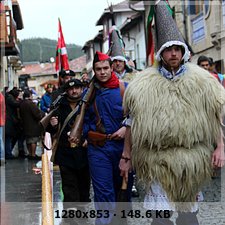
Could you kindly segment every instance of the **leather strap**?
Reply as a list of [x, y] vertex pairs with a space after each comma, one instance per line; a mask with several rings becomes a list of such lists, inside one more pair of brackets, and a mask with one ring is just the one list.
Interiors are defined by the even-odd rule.
[[123, 98], [125, 90], [125, 85], [123, 81], [121, 79], [119, 82], [120, 94], [123, 100]]
[[[100, 115], [97, 108], [96, 100], [95, 98], [94, 103], [93, 105], [96, 116], [96, 130], [101, 133], [105, 133], [105, 129], [102, 123]], [[122, 98], [123, 101], [123, 98], [125, 90], [125, 86], [124, 82], [120, 80], [119, 82], [120, 94]]]
[[97, 106], [96, 100], [95, 98], [94, 103], [93, 105], [96, 116], [96, 131], [100, 132], [101, 133], [105, 133], [105, 129], [103, 125], [98, 111]]
[[76, 107], [71, 111], [64, 121], [63, 125], [58, 136], [58, 141], [60, 137], [62, 132], [67, 124], [74, 114], [78, 111], [79, 107], [79, 102]]

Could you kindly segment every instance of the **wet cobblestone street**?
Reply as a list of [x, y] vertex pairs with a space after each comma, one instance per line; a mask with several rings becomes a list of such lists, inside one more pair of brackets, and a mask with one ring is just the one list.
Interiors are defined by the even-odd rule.
[[[1, 166], [1, 224], [6, 225], [37, 225], [41, 224], [41, 175], [35, 175], [32, 170], [36, 163], [28, 160], [29, 159], [15, 159], [7, 162], [6, 166]], [[198, 218], [201, 225], [221, 225], [225, 224], [225, 169], [223, 168], [221, 174], [219, 170], [218, 177], [211, 180], [211, 182], [203, 188], [204, 202], [199, 203], [199, 209]], [[54, 210], [63, 210], [60, 193], [60, 177], [59, 172], [57, 169], [54, 173], [54, 187], [53, 191], [54, 195]], [[139, 210], [143, 213], [147, 212], [143, 207], [144, 188], [139, 187], [140, 197], [132, 199], [133, 203], [133, 210]], [[131, 225], [141, 224], [146, 225], [151, 223], [151, 219], [143, 218], [128, 218], [128, 224]], [[55, 219], [55, 225], [61, 225], [66, 224], [60, 219]], [[92, 201], [87, 210], [95, 209]], [[94, 224], [94, 219], [89, 219], [87, 224]], [[172, 220], [175, 221], [177, 214], [173, 213]], [[92, 190], [91, 192], [91, 196], [93, 202], [93, 192]], [[84, 225], [83, 221], [80, 221], [80, 225]]]

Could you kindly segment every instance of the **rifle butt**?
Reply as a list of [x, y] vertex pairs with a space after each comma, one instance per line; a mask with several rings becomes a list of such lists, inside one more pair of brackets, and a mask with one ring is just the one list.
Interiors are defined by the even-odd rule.
[[56, 110], [57, 109], [54, 109], [51, 111], [45, 116], [41, 119], [39, 123], [41, 124], [43, 131], [45, 131], [49, 123], [51, 118]]

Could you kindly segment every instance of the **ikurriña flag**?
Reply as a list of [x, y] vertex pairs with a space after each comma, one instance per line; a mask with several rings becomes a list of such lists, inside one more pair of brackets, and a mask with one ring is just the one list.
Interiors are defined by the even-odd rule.
[[58, 19], [58, 41], [56, 51], [56, 60], [55, 69], [57, 73], [61, 70], [69, 70], [69, 65], [67, 52], [63, 34], [61, 24], [60, 19]]

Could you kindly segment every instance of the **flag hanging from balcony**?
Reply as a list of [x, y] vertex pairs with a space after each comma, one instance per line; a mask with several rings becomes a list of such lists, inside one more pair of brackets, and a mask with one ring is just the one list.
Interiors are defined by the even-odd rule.
[[69, 70], [69, 65], [67, 52], [63, 34], [60, 20], [59, 18], [58, 23], [58, 40], [56, 52], [56, 60], [55, 69], [57, 73], [61, 70]]

